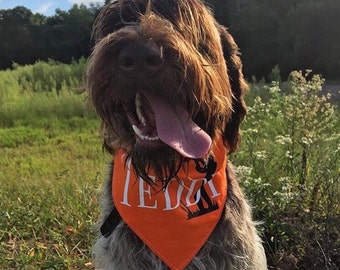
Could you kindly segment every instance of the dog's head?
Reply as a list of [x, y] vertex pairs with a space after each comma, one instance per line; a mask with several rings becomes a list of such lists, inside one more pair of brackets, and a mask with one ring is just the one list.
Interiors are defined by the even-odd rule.
[[242, 73], [242, 66], [238, 53], [238, 47], [226, 29], [217, 23], [211, 13], [200, 0], [116, 0], [102, 9], [94, 26], [93, 37], [95, 44], [89, 63], [86, 78], [86, 86], [91, 101], [103, 124], [104, 147], [112, 153], [118, 148], [126, 149], [138, 174], [144, 178], [148, 178], [148, 171], [151, 167], [160, 179], [169, 179], [175, 176], [180, 164], [188, 158], [205, 158], [216, 138], [222, 137], [229, 152], [235, 151], [239, 142], [239, 126], [246, 112], [243, 96], [246, 86]]

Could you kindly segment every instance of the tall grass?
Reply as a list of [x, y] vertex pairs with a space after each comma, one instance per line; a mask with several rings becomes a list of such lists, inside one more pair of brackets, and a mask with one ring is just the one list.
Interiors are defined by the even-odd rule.
[[53, 61], [45, 62], [37, 62], [36, 64], [23, 66], [14, 65], [14, 70], [0, 71], [0, 127], [12, 127], [22, 125], [26, 126], [31, 125], [44, 124], [56, 120], [56, 118], [64, 119], [68, 119], [76, 117], [84, 118], [91, 114], [85, 104], [84, 100], [84, 96], [75, 95], [82, 81], [86, 61], [82, 59], [69, 65], [57, 63]]

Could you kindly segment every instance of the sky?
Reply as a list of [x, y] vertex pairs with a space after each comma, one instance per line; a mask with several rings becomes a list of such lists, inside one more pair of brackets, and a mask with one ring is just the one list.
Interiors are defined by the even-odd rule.
[[74, 4], [84, 4], [88, 6], [91, 3], [96, 3], [103, 4], [105, 0], [0, 0], [0, 9], [9, 9], [13, 8], [17, 6], [24, 6], [31, 10], [34, 13], [39, 13], [44, 15], [49, 16], [54, 14], [56, 9], [59, 8], [66, 11], [70, 9]]

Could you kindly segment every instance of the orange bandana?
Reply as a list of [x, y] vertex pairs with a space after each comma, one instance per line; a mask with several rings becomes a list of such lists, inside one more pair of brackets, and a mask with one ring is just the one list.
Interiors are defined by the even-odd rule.
[[[120, 148], [116, 153], [114, 163], [114, 170], [112, 182], [112, 194], [115, 206], [124, 221], [157, 256], [172, 269], [183, 269], [187, 266], [207, 240], [217, 224], [222, 214], [227, 195], [226, 164], [226, 150], [221, 139], [213, 150], [213, 158], [209, 158], [209, 161], [203, 169], [195, 160], [190, 160], [187, 165], [183, 165], [178, 174], [180, 181], [173, 179], [164, 190], [156, 183], [155, 188], [146, 183], [142, 178], [136, 176], [131, 166], [131, 160], [126, 160], [126, 152]], [[151, 172], [149, 177], [153, 179]]]

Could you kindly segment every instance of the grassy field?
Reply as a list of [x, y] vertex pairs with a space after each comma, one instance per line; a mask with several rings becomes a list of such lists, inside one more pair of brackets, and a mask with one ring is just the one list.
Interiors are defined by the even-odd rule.
[[92, 229], [98, 214], [98, 195], [101, 184], [104, 177], [106, 157], [102, 152], [97, 133], [98, 122], [94, 120], [74, 118], [60, 121], [52, 120], [47, 126], [33, 127], [14, 127], [0, 130], [0, 141], [1, 152], [0, 165], [1, 169], [0, 184], [1, 188], [0, 193], [1, 214], [0, 219], [0, 236], [1, 240], [0, 253], [0, 269], [91, 269], [89, 248], [93, 240], [94, 235]]
[[[86, 106], [85, 97], [74, 93], [79, 85], [82, 71], [75, 75], [71, 74], [72, 67], [60, 65], [53, 63], [39, 63], [33, 66], [18, 67], [13, 71], [4, 71], [0, 73], [0, 127], [0, 166], [1, 170], [0, 177], [0, 237], [1, 241], [0, 252], [0, 269], [91, 269], [90, 248], [94, 237], [93, 228], [98, 216], [98, 197], [105, 174], [105, 166], [111, 157], [103, 153], [98, 131], [99, 123], [91, 112]], [[80, 71], [83, 67], [83, 63], [75, 64]], [[61, 80], [61, 84], [57, 85], [55, 80]], [[45, 83], [46, 89], [41, 88]], [[64, 77], [64, 79], [52, 76]]]
[[[107, 164], [112, 157], [102, 151], [98, 120], [86, 105], [85, 95], [74, 94], [80, 84], [85, 63], [81, 61], [68, 66], [52, 62], [22, 67], [16, 66], [14, 70], [0, 72], [0, 249], [0, 269], [93, 269], [91, 262], [91, 247], [95, 237], [94, 226], [99, 214], [99, 198]], [[261, 231], [271, 269], [282, 269], [283, 265], [290, 267], [284, 269], [340, 269], [339, 199], [340, 195], [339, 171], [340, 129], [338, 105], [325, 96], [321, 96], [319, 91], [324, 81], [319, 77], [296, 72], [289, 83], [283, 84], [274, 83], [270, 86], [255, 84], [248, 96], [249, 114], [243, 126], [243, 141], [237, 154], [231, 157], [238, 170], [244, 189], [255, 208], [255, 217], [263, 222]]]

